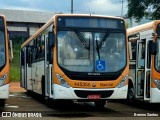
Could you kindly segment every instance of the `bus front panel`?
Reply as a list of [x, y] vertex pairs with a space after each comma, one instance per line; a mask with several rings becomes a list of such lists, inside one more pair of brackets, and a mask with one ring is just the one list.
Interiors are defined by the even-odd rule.
[[54, 81], [53, 90], [55, 99], [87, 99], [91, 95], [98, 95], [102, 99], [124, 99], [127, 97], [128, 81], [128, 71], [129, 71], [127, 55], [127, 47], [126, 32], [123, 20], [119, 19], [104, 18], [90, 17], [60, 17], [56, 17], [57, 23], [56, 47], [54, 49], [54, 58], [53, 77]]

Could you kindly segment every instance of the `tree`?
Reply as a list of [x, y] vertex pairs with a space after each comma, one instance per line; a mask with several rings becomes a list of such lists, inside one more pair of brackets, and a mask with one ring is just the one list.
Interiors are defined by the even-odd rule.
[[133, 17], [138, 21], [140, 21], [145, 15], [146, 17], [149, 13], [153, 13], [151, 15], [152, 18], [150, 19], [160, 19], [160, 0], [128, 0], [128, 16], [129, 18]]

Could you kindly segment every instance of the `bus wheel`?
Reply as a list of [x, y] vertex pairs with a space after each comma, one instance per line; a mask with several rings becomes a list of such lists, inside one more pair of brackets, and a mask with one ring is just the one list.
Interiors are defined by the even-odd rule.
[[53, 105], [53, 100], [49, 98], [48, 99], [47, 97], [46, 102], [47, 107], [51, 108]]
[[128, 101], [133, 101], [135, 99], [135, 95], [134, 88], [133, 87], [129, 87], [128, 92], [128, 93], [127, 97]]
[[94, 101], [95, 107], [99, 108], [103, 108], [105, 106], [106, 102], [106, 100], [101, 100], [97, 101]]
[[4, 108], [5, 104], [5, 100], [4, 99], [0, 99], [0, 108]]
[[27, 90], [27, 94], [28, 96], [32, 96], [33, 92], [31, 90]]

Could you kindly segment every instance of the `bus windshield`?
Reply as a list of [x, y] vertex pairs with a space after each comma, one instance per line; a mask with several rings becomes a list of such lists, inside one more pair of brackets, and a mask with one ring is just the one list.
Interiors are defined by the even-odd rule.
[[119, 71], [125, 67], [126, 63], [126, 42], [125, 33], [121, 32], [111, 32], [89, 31], [79, 31], [71, 30], [69, 31], [59, 31], [57, 36], [58, 40], [58, 64], [65, 69], [70, 70], [68, 71], [83, 72], [115, 72]]
[[5, 35], [4, 22], [3, 18], [0, 18], [0, 68], [4, 66], [5, 64]]

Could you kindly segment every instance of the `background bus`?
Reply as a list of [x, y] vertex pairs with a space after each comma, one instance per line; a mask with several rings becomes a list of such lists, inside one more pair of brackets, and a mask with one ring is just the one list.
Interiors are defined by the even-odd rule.
[[41, 28], [22, 45], [20, 54], [21, 58], [21, 87], [25, 88], [26, 90], [41, 94], [50, 102], [50, 99], [61, 100], [78, 100], [91, 101], [95, 102], [95, 106], [104, 106], [107, 99], [126, 99], [127, 97], [128, 82], [129, 62], [127, 55], [127, 50], [128, 42], [126, 38], [126, 32], [125, 23], [122, 18], [101, 16], [89, 15], [79, 15], [57, 14]]
[[9, 63], [9, 46], [8, 46], [9, 44], [8, 37], [6, 21], [5, 17], [2, 15], [0, 15], [0, 108], [3, 108], [5, 104], [5, 98], [6, 100], [9, 96], [9, 87], [10, 79], [9, 72], [10, 68]]
[[139, 99], [153, 103], [160, 103], [160, 37], [160, 20], [158, 20], [148, 23], [135, 27], [131, 28], [127, 30], [129, 42], [130, 58], [130, 74], [131, 78], [129, 81], [129, 91], [128, 98], [131, 99]]

